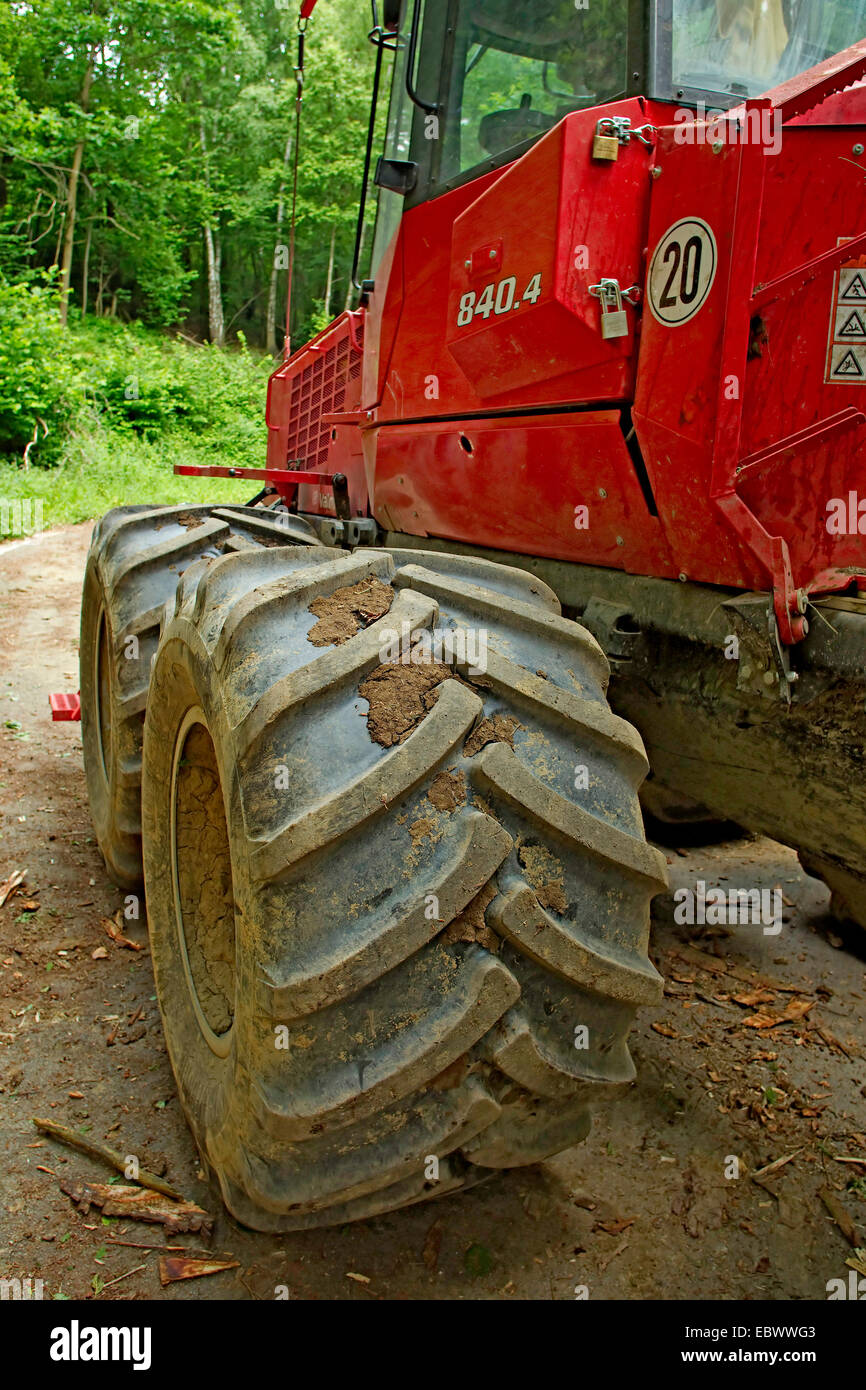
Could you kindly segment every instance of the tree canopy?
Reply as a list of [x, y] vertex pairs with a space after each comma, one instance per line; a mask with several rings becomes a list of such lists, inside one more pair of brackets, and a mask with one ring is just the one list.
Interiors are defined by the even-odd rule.
[[[276, 351], [282, 342], [294, 146], [298, 0], [2, 0], [0, 7], [0, 273], [10, 283], [54, 278], [63, 295], [63, 316], [94, 314], [173, 328], [220, 344], [242, 334], [254, 346]], [[323, 0], [308, 27], [300, 150], [292, 337], [298, 343], [347, 304], [373, 62], [367, 7], [350, 0]]]

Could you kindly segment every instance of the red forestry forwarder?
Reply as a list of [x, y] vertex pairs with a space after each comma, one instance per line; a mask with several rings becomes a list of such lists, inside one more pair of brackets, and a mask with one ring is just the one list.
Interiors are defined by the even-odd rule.
[[866, 419], [866, 0], [532, 0], [390, 0], [373, 18], [376, 69], [355, 268], [357, 274], [381, 72], [392, 71], [372, 256], [358, 304], [283, 363], [270, 379], [268, 459], [254, 505], [118, 508], [96, 526], [86, 575], [80, 643], [83, 739], [94, 824], [110, 873], [128, 891], [144, 878], [159, 1000], [178, 1088], [199, 1148], [234, 1216], [257, 1229], [287, 1230], [360, 1218], [481, 1181], [496, 1169], [537, 1161], [582, 1139], [594, 1095], [634, 1075], [626, 1038], [636, 1006], [660, 998], [661, 980], [647, 958], [650, 898], [666, 884], [664, 858], [645, 841], [637, 787], [657, 816], [726, 818], [790, 844], [831, 887], [838, 914], [866, 924], [866, 499], [861, 461]]

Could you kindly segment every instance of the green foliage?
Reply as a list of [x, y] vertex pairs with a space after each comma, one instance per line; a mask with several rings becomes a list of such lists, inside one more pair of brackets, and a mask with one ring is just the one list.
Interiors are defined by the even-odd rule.
[[224, 455], [229, 462], [260, 467], [265, 449], [264, 410], [267, 378], [274, 362], [249, 350], [241, 334], [238, 348], [224, 351], [208, 345], [193, 345], [114, 320], [91, 319], [64, 329], [59, 322], [57, 290], [47, 285], [0, 283], [0, 454], [21, 459], [30, 441], [29, 462], [36, 467], [69, 458], [82, 443], [109, 435], [178, 444], [191, 441], [212, 462]]
[[76, 418], [80, 407], [82, 386], [78, 364], [74, 357], [60, 349], [65, 336], [60, 326], [56, 293], [46, 284], [8, 283], [0, 278], [0, 453], [22, 455], [29, 442], [36, 439], [40, 458], [49, 460], [57, 457], [70, 419]]
[[[249, 350], [241, 334], [238, 348], [228, 350], [171, 339], [153, 330], [93, 317], [65, 329], [59, 323], [57, 290], [47, 286], [0, 282], [0, 497], [5, 501], [43, 500], [42, 525], [51, 526], [93, 518], [113, 506], [137, 502], [246, 501], [257, 486], [247, 481], [175, 476], [174, 463], [261, 467], [266, 451], [265, 396], [272, 359]], [[24, 447], [37, 435], [29, 453], [29, 469], [23, 467]]]
[[88, 364], [88, 393], [92, 412], [98, 415], [103, 426], [115, 432], [137, 435], [148, 441], [194, 439], [199, 449], [248, 466], [262, 466], [265, 442], [264, 412], [267, 377], [274, 364], [270, 359], [249, 352], [242, 338], [238, 350], [221, 350], [207, 344], [194, 346], [141, 329], [123, 326], [115, 322], [94, 320], [69, 334], [81, 361]]
[[[270, 347], [267, 308], [276, 247], [288, 242], [293, 145], [286, 157], [295, 117], [296, 4], [234, 0], [41, 0], [31, 5], [0, 5], [0, 271], [15, 280], [59, 264], [71, 199], [70, 170], [78, 147], [82, 173], [77, 187], [69, 301], [71, 320], [88, 312], [165, 327], [181, 327], [198, 339], [210, 337], [206, 244], [209, 227], [220, 263], [218, 277], [228, 341], [242, 330], [256, 347]], [[332, 232], [335, 242], [330, 315], [346, 303], [374, 54], [366, 40], [370, 8], [353, 0], [331, 0], [317, 10], [308, 35], [299, 176], [293, 335], [296, 342], [309, 336], [317, 307], [322, 318]], [[284, 267], [278, 274], [275, 323], [283, 321], [287, 277]]]
[[[46, 528], [93, 519], [115, 506], [142, 503], [162, 504], [231, 501], [245, 503], [257, 488], [248, 481], [217, 478], [178, 476], [172, 472], [174, 464], [213, 464], [217, 451], [188, 438], [149, 443], [138, 436], [97, 429], [73, 439], [56, 467], [23, 469], [17, 464], [0, 462], [0, 498], [7, 500], [43, 499], [42, 523]], [[234, 463], [232, 455], [220, 452], [220, 463]], [[0, 535], [0, 541], [15, 538]]]

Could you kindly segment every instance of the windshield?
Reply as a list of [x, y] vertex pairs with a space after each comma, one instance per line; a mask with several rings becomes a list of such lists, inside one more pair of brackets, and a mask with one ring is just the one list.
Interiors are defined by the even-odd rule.
[[866, 0], [670, 0], [659, 6], [655, 94], [660, 97], [688, 97], [700, 90], [738, 98], [756, 96], [792, 78], [866, 36]]
[[600, 104], [626, 92], [628, 71], [627, 44], [628, 0], [593, 0], [579, 7], [574, 0], [538, 0], [530, 5], [507, 0], [463, 0], [458, 6], [440, 176], [448, 179], [549, 130], [570, 111]]

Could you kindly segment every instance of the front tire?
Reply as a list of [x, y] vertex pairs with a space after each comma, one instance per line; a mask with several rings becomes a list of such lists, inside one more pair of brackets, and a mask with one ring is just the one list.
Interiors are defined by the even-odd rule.
[[[145, 875], [154, 970], [170, 1059], [193, 1135], [231, 1213], [255, 1229], [281, 1231], [359, 1219], [476, 1183], [500, 1168], [532, 1163], [579, 1142], [589, 1130], [588, 1102], [635, 1075], [625, 1039], [637, 1004], [659, 1000], [662, 981], [646, 958], [650, 897], [666, 885], [665, 860], [644, 841], [636, 789], [647, 769], [640, 738], [605, 705], [606, 661], [589, 633], [561, 617], [553, 593], [529, 575], [482, 561], [410, 552], [278, 551], [226, 557], [186, 572], [154, 662], [144, 739], [143, 820]], [[382, 660], [393, 633], [432, 634], [451, 632], [449, 665]], [[473, 630], [487, 633], [487, 662], [474, 666], [457, 639]]]

